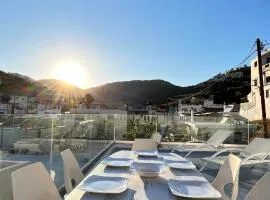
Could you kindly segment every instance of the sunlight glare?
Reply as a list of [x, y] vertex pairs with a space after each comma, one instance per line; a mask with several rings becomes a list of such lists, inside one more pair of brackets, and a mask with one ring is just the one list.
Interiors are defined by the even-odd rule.
[[59, 64], [56, 68], [54, 74], [56, 79], [63, 80], [75, 85], [82, 88], [86, 86], [86, 73], [80, 63], [72, 61], [73, 62], [67, 62]]

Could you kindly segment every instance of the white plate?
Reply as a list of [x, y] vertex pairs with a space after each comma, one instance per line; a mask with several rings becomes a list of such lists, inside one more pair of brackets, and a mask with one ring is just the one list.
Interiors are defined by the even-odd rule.
[[192, 198], [213, 199], [217, 199], [221, 198], [221, 194], [208, 182], [200, 181], [187, 181], [170, 179], [168, 182], [169, 187], [171, 191], [174, 195], [188, 198]]
[[118, 159], [118, 158], [122, 159], [120, 158], [132, 159], [134, 158], [133, 153], [133, 152], [125, 150], [120, 150], [122, 151], [119, 151], [110, 155], [110, 156], [107, 157], [109, 158], [113, 158]]
[[131, 163], [132, 165], [133, 160], [127, 159], [113, 159], [109, 160], [105, 162], [107, 166], [116, 167], [130, 167]]
[[158, 156], [158, 152], [156, 151], [138, 151], [136, 152], [138, 156], [151, 157], [157, 157]]
[[93, 193], [100, 193], [113, 194], [120, 193], [124, 192], [127, 188], [128, 181], [127, 178], [121, 177], [116, 177], [98, 176], [94, 175], [89, 177], [85, 180], [83, 182], [79, 187], [81, 190]]
[[163, 164], [158, 162], [140, 162], [142, 161], [138, 162], [134, 161], [133, 163], [133, 167], [136, 172], [141, 176], [146, 177], [155, 177], [159, 175], [165, 168]]
[[183, 161], [185, 162], [172, 162], [167, 164], [168, 167], [175, 169], [185, 169], [187, 170], [192, 169], [196, 169], [196, 167], [192, 162], [188, 161]]

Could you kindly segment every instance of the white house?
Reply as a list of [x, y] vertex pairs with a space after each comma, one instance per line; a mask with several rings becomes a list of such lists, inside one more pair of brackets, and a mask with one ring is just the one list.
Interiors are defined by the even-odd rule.
[[213, 100], [211, 99], [206, 99], [205, 98], [203, 107], [206, 109], [222, 109], [223, 111], [224, 105], [225, 104], [215, 104]]
[[[260, 87], [259, 74], [258, 63], [257, 58], [256, 58], [251, 61], [251, 92], [247, 95], [248, 101], [249, 102], [240, 104], [240, 115], [244, 116], [250, 120], [251, 121], [258, 120], [262, 119], [261, 104], [260, 92], [259, 87]], [[266, 50], [266, 51], [262, 53], [262, 63], [263, 79], [263, 83], [266, 108], [266, 114], [268, 119], [270, 119], [270, 50]]]
[[179, 114], [184, 113], [191, 113], [192, 110], [195, 113], [204, 111], [203, 110], [203, 106], [201, 105], [184, 104], [181, 103], [181, 100], [179, 100], [178, 109]]

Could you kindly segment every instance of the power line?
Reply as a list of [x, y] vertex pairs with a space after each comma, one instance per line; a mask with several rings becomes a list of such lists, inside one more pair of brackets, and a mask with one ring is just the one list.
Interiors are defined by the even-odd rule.
[[254, 51], [243, 59], [239, 64], [232, 68], [235, 69], [244, 64], [256, 51], [255, 49]]
[[[248, 55], [249, 53], [249, 55], [244, 58], [239, 64], [232, 68], [234, 69], [234, 70], [245, 63], [256, 51], [256, 49], [254, 50], [256, 43], [254, 43], [249, 51]], [[185, 100], [195, 96], [200, 93], [206, 90], [217, 83], [218, 82], [213, 82], [213, 83], [209, 85], [205, 88], [196, 93], [191, 95], [187, 97], [182, 98], [182, 100]], [[269, 42], [268, 44], [270, 44]]]

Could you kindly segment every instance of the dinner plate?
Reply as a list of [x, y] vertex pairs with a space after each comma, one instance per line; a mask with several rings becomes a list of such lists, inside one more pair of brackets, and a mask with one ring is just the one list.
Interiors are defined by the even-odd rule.
[[109, 160], [105, 162], [107, 166], [114, 167], [130, 167], [131, 163], [132, 165], [133, 160], [129, 159], [123, 159], [117, 158], [119, 159], [109, 159]]
[[222, 196], [209, 182], [201, 181], [188, 181], [171, 179], [168, 182], [169, 187], [171, 191], [174, 195], [188, 198], [207, 199], [218, 199], [222, 197]]
[[109, 158], [113, 158], [118, 159], [118, 158], [122, 159], [120, 158], [132, 159], [134, 158], [133, 153], [133, 152], [125, 150], [120, 150], [122, 151], [119, 151], [110, 155], [110, 156], [107, 157]]
[[79, 187], [81, 190], [93, 193], [101, 193], [112, 194], [121, 193], [125, 191], [127, 189], [128, 179], [123, 177], [115, 177], [101, 176], [93, 175], [84, 180], [82, 184]]
[[192, 162], [188, 161], [184, 161], [182, 162], [171, 162], [166, 165], [169, 167], [175, 169], [182, 169], [187, 170], [196, 169], [196, 167]]

